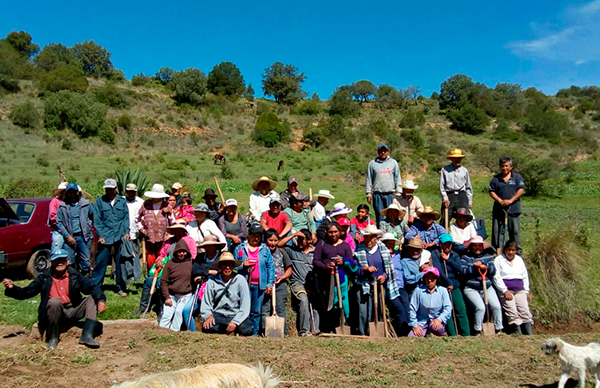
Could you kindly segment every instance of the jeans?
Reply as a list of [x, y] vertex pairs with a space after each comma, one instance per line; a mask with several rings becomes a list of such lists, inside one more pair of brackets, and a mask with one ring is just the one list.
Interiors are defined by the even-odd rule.
[[[297, 329], [300, 336], [313, 332], [318, 332], [319, 326], [319, 316], [318, 312], [314, 307], [304, 287], [304, 284], [298, 283], [292, 283], [290, 286], [292, 293], [292, 307], [296, 313], [297, 317], [296, 324]], [[310, 321], [314, 319], [314, 328], [312, 327], [313, 323]], [[312, 309], [312, 319], [311, 316], [311, 307]]]
[[[195, 321], [193, 317], [197, 315], [199, 311], [200, 305], [201, 300], [197, 298], [197, 289], [184, 307], [182, 312], [183, 314], [183, 321], [184, 325], [188, 331], [195, 331]], [[188, 328], [187, 323], [189, 319], [191, 313], [192, 317], [190, 324]], [[194, 308], [192, 312], [192, 304], [194, 304]]]
[[[483, 321], [486, 311], [484, 300], [483, 290], [477, 290], [469, 287], [465, 287], [463, 292], [465, 297], [475, 310], [475, 318], [474, 329], [481, 333]], [[494, 288], [491, 285], [487, 290], [489, 306], [496, 330], [502, 330], [503, 328], [501, 306]]]
[[[250, 318], [248, 318], [236, 327], [235, 333], [241, 336], [251, 336], [253, 332], [253, 326], [250, 322]], [[202, 328], [202, 332], [211, 334], [212, 333], [226, 334], [227, 324], [222, 324], [216, 323], [213, 327], [209, 329]]]
[[[462, 293], [459, 288], [454, 288], [450, 293], [450, 297], [453, 304], [453, 314], [448, 321], [446, 329], [450, 336], [455, 336], [458, 334], [462, 336], [470, 336], [470, 327], [466, 307]], [[453, 317], [456, 316], [456, 325], [458, 329], [458, 333], [457, 334]]]
[[51, 247], [51, 254], [55, 253], [58, 250], [63, 248], [64, 242], [64, 237], [57, 231], [52, 230], [51, 235], [52, 240]]
[[380, 222], [382, 218], [380, 211], [386, 208], [392, 204], [394, 197], [394, 193], [373, 193], [373, 203], [372, 203], [376, 218], [376, 226], [379, 227]]
[[[276, 293], [275, 297], [276, 305], [276, 311], [278, 316], [285, 318], [287, 317], [286, 311], [286, 307], [288, 294], [288, 285], [284, 280], [282, 282], [276, 285]], [[264, 322], [264, 318], [272, 315], [272, 305], [271, 301], [272, 295], [265, 295], [263, 299], [262, 314], [263, 317], [260, 322]], [[284, 333], [287, 334], [287, 321], [284, 326]]]
[[90, 251], [91, 240], [85, 241], [82, 235], [74, 235], [73, 237], [76, 242], [73, 246], [67, 243], [63, 244], [63, 248], [68, 252], [71, 263], [80, 271], [84, 273], [89, 272], [91, 268]]
[[180, 331], [183, 321], [183, 310], [185, 306], [191, 298], [193, 294], [189, 293], [184, 295], [169, 295], [172, 302], [172, 306], [169, 306], [165, 303], [163, 306], [163, 312], [159, 324], [160, 327], [164, 328], [168, 328], [173, 331]]
[[117, 292], [126, 290], [127, 285], [123, 282], [121, 274], [120, 257], [121, 256], [120, 249], [121, 244], [120, 240], [111, 245], [98, 244], [98, 248], [95, 263], [92, 274], [92, 280], [96, 285], [101, 286], [103, 285], [107, 266], [109, 262], [111, 251], [114, 247], [115, 251], [115, 268], [117, 283], [116, 282]]
[[251, 305], [251, 309], [249, 317], [250, 321], [252, 325], [252, 335], [257, 336], [261, 327], [261, 317], [263, 301], [265, 291], [260, 289], [259, 284], [251, 284], [249, 288], [250, 289]]
[[520, 238], [520, 214], [515, 215], [509, 214], [508, 219], [508, 232], [506, 235], [506, 228], [504, 216], [500, 217], [500, 218], [493, 215], [492, 226], [492, 231], [491, 244], [495, 249], [502, 248], [509, 239], [515, 240], [518, 245], [518, 254], [521, 254], [522, 250]]

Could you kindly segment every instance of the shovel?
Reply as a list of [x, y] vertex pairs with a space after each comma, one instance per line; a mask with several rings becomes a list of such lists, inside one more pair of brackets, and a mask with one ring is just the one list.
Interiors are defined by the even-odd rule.
[[[369, 322], [369, 335], [373, 337], [386, 338], [386, 333], [385, 322], [380, 324], [379, 319], [379, 298], [378, 291], [379, 285], [376, 278], [373, 283], [373, 292], [374, 314], [374, 322]], [[385, 318], [385, 312], [384, 315]]]
[[385, 292], [385, 285], [381, 285], [381, 292], [382, 308], [384, 323], [385, 330], [385, 334], [386, 338], [397, 338], [397, 335], [393, 326], [390, 319], [388, 311], [386, 307], [385, 301], [386, 297]]
[[508, 240], [508, 212], [510, 208], [505, 209], [507, 210], [503, 209], [505, 215], [504, 220], [503, 232], [502, 233], [503, 239], [502, 243], [500, 247], [498, 247], [497, 252], [498, 255], [502, 254], [503, 250], [503, 246], [505, 245]]
[[446, 230], [447, 233], [449, 233], [449, 212], [448, 207], [445, 207], [444, 210], [444, 226]]
[[340, 326], [336, 328], [336, 334], [350, 335], [350, 327], [346, 326], [345, 317], [343, 306], [340, 280], [339, 271], [332, 268], [332, 272], [334, 272], [338, 298], [338, 306], [340, 313]]
[[198, 298], [200, 291], [201, 287], [200, 283], [199, 285], [198, 283], [196, 292], [192, 294], [192, 303], [188, 319], [186, 323], [187, 323], [186, 329], [189, 331], [193, 319], [193, 315], [194, 311]]
[[484, 300], [486, 308], [487, 322], [483, 323], [482, 331], [484, 335], [489, 336], [496, 336], [495, 326], [491, 321], [488, 298], [487, 293], [486, 280], [487, 268], [483, 271], [479, 269], [480, 274], [482, 278], [482, 284], [484, 296]]
[[279, 338], [283, 338], [284, 334], [285, 318], [278, 316], [276, 312], [276, 285], [274, 282], [271, 295], [272, 305], [272, 315], [265, 318], [265, 337]]
[[157, 267], [155, 267], [155, 269], [150, 291], [149, 300], [145, 310], [142, 315], [142, 319], [146, 319], [145, 318], [149, 310], [152, 303], [152, 297], [156, 288], [157, 279], [158, 277], [159, 271]]

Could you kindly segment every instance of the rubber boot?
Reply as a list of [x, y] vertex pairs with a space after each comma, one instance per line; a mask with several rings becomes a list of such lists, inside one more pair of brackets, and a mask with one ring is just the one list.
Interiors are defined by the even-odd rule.
[[135, 313], [131, 314], [131, 317], [135, 317], [135, 318], [139, 317], [145, 312], [147, 307], [150, 302], [150, 290], [148, 289], [142, 289], [142, 292], [141, 296], [139, 309]]
[[520, 335], [524, 334], [522, 332], [521, 325], [517, 325], [515, 324], [511, 325], [512, 329], [513, 329], [512, 334]]
[[53, 324], [48, 327], [48, 328], [46, 332], [46, 340], [48, 349], [52, 350], [57, 348], [57, 346], [59, 339], [59, 327], [57, 324]]
[[97, 322], [94, 320], [86, 319], [85, 323], [84, 323], [81, 336], [79, 340], [79, 343], [91, 348], [99, 348], [100, 344], [93, 338], [94, 331]]
[[526, 335], [533, 335], [533, 332], [531, 323], [527, 322], [528, 323], [523, 323], [520, 327], [523, 334]]

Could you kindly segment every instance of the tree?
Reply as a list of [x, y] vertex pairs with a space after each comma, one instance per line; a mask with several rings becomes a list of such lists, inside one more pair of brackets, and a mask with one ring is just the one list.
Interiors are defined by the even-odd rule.
[[363, 103], [369, 100], [369, 98], [375, 94], [377, 87], [371, 82], [367, 80], [363, 80], [353, 83], [350, 87], [350, 91], [353, 97], [362, 104]]
[[183, 71], [179, 71], [174, 73], [171, 83], [171, 87], [174, 93], [173, 99], [179, 104], [188, 103], [194, 105], [200, 105], [204, 100], [206, 92], [206, 76], [198, 68], [189, 68]]
[[33, 55], [39, 51], [39, 45], [32, 43], [32, 38], [30, 34], [24, 31], [17, 32], [11, 32], [6, 36], [5, 40], [20, 54], [24, 57], [29, 58]]
[[5, 79], [21, 79], [30, 78], [32, 74], [32, 66], [28, 59], [19, 53], [14, 47], [4, 40], [0, 40], [0, 78]]
[[411, 85], [404, 89], [402, 92], [404, 99], [411, 100], [417, 100], [421, 93], [421, 91], [419, 87]]
[[28, 101], [18, 105], [14, 105], [9, 115], [9, 117], [14, 124], [23, 128], [31, 128], [36, 127], [40, 119], [40, 116], [32, 102]]
[[175, 72], [174, 70], [168, 67], [162, 67], [154, 76], [161, 84], [165, 85], [171, 81]]
[[351, 91], [350, 86], [342, 86], [337, 89], [333, 94], [330, 99], [329, 115], [332, 116], [338, 115], [341, 116], [358, 116], [360, 112], [360, 107], [358, 103], [353, 100]]
[[305, 81], [306, 77], [303, 73], [300, 73], [296, 67], [292, 65], [285, 65], [280, 62], [275, 62], [270, 68], [266, 68], [264, 73], [262, 82], [264, 94], [269, 96], [273, 96], [278, 103], [292, 105], [304, 97], [306, 93], [301, 89], [301, 84]]
[[395, 88], [389, 85], [383, 84], [378, 87], [375, 93], [375, 103], [378, 108], [383, 109], [390, 109], [401, 108], [403, 104], [404, 99], [402, 93]]
[[489, 118], [482, 109], [474, 107], [473, 105], [467, 103], [464, 106], [457, 110], [452, 110], [447, 113], [448, 117], [452, 123], [452, 129], [474, 135], [482, 133], [489, 124]]
[[552, 140], [557, 140], [568, 132], [570, 128], [570, 125], [567, 117], [551, 109], [544, 110], [539, 107], [533, 107], [528, 115], [527, 120], [524, 125], [524, 131], [532, 135]]
[[67, 90], [79, 93], [83, 93], [87, 90], [88, 82], [82, 69], [73, 65], [61, 64], [55, 69], [43, 74], [40, 79], [39, 84], [39, 94], [42, 95], [53, 92], [57, 92], [61, 90]]
[[222, 62], [215, 66], [208, 75], [207, 83], [207, 87], [210, 92], [216, 95], [222, 95], [229, 96], [240, 95], [245, 91], [244, 80], [240, 71], [234, 63], [230, 62]]
[[270, 148], [273, 147], [280, 142], [288, 141], [291, 132], [289, 124], [288, 122], [280, 123], [276, 114], [272, 112], [266, 112], [268, 113], [261, 114], [258, 119], [252, 137], [253, 140], [260, 144]]
[[97, 44], [93, 41], [85, 41], [82, 43], [76, 43], [71, 49], [73, 56], [80, 61], [83, 70], [86, 75], [90, 75], [96, 77], [105, 76], [113, 69], [113, 64], [110, 59], [111, 54], [108, 50]]
[[33, 58], [34, 62], [37, 66], [46, 71], [50, 71], [56, 69], [58, 66], [63, 65], [73, 64], [77, 62], [71, 50], [63, 44], [51, 43], [44, 47], [40, 53]]
[[440, 108], [443, 109], [451, 108], [458, 109], [468, 103], [468, 92], [474, 85], [474, 84], [471, 78], [462, 74], [458, 74], [452, 76], [442, 83], [441, 86], [439, 98]]
[[254, 99], [255, 91], [251, 84], [248, 84], [248, 85], [244, 92], [242, 96], [248, 100], [251, 101], [255, 100]]
[[151, 78], [147, 76], [143, 73], [140, 73], [131, 77], [131, 84], [134, 86], [144, 86], [151, 82]]

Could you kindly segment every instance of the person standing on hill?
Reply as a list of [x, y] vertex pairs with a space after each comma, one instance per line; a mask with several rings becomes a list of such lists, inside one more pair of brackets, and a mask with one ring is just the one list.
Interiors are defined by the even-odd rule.
[[518, 254], [522, 253], [520, 237], [520, 217], [521, 213], [520, 198], [523, 194], [525, 189], [524, 178], [518, 173], [513, 171], [513, 160], [509, 157], [503, 157], [499, 159], [499, 165], [500, 173], [496, 175], [491, 179], [489, 187], [489, 194], [494, 201], [492, 213], [493, 220], [492, 225], [492, 237], [491, 242], [493, 247], [497, 249], [502, 247], [507, 240], [514, 240], [518, 245]]
[[280, 195], [283, 210], [290, 207], [291, 205], [290, 201], [290, 197], [293, 196], [297, 198], [306, 198], [307, 196], [303, 193], [299, 191], [297, 178], [293, 177], [288, 178], [287, 186], [286, 190], [282, 191]]
[[401, 192], [401, 173], [397, 161], [389, 156], [389, 147], [385, 144], [378, 145], [378, 157], [368, 163], [366, 183], [366, 198], [369, 203], [372, 203], [376, 217], [376, 225], [380, 224], [381, 218], [380, 211], [388, 207], [394, 199], [394, 195]]
[[122, 197], [116, 194], [117, 183], [115, 179], [108, 178], [104, 182], [105, 195], [97, 198], [94, 204], [94, 224], [98, 237], [98, 245], [95, 263], [92, 273], [92, 279], [94, 283], [100, 287], [103, 283], [112, 248], [115, 252], [115, 265], [117, 284], [117, 293], [122, 297], [126, 296], [126, 285], [121, 274], [121, 267], [120, 263], [121, 251], [121, 239], [130, 239], [129, 232], [129, 213], [126, 200]]
[[445, 225], [444, 209], [448, 207], [448, 218], [452, 217], [457, 208], [472, 208], [473, 202], [473, 191], [468, 170], [461, 165], [462, 159], [466, 157], [459, 148], [452, 149], [448, 157], [451, 163], [441, 169], [440, 176], [440, 192], [442, 199], [442, 218], [439, 224]]

